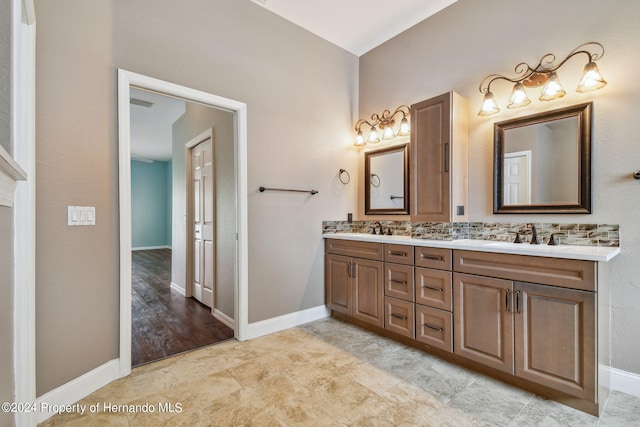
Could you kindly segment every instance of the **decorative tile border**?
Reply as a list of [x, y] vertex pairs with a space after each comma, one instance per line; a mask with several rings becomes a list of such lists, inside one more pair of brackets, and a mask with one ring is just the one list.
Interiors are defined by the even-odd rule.
[[[530, 234], [525, 223], [458, 222], [454, 223], [432, 222], [379, 221], [385, 229], [391, 229], [392, 234], [432, 240], [447, 240], [466, 239], [504, 241], [513, 241], [516, 232], [520, 233], [524, 242], [530, 241]], [[556, 234], [556, 238], [560, 244], [582, 246], [598, 246], [619, 247], [620, 235], [619, 225], [611, 224], [584, 224], [534, 223], [541, 244], [546, 244], [552, 234]], [[346, 221], [322, 221], [323, 233], [370, 233], [376, 221], [354, 221], [350, 223]]]
[[[323, 229], [323, 233], [370, 233], [374, 225], [377, 221], [355, 221], [351, 222], [343, 221], [323, 221], [322, 225]], [[393, 235], [412, 236], [412, 223], [405, 221], [393, 221], [383, 220], [378, 222], [386, 229], [384, 230], [391, 229]]]

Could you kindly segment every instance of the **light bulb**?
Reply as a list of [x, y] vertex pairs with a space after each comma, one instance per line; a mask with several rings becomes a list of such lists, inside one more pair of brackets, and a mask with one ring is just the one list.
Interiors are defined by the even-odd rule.
[[510, 103], [506, 107], [510, 109], [523, 107], [528, 105], [532, 102], [527, 95], [524, 87], [522, 83], [518, 81], [514, 86], [510, 99]]
[[553, 72], [549, 75], [549, 79], [543, 88], [541, 96], [540, 95], [539, 100], [544, 101], [548, 101], [556, 99], [563, 97], [566, 93], [559, 81], [557, 76], [555, 72]]
[[595, 62], [592, 61], [586, 64], [579, 84], [576, 91], [581, 93], [596, 90], [604, 87], [607, 83], [603, 78]]
[[392, 126], [389, 125], [384, 128], [383, 133], [382, 139], [385, 140], [389, 140], [395, 138], [396, 135], [395, 134], [393, 130]]
[[494, 98], [492, 92], [488, 91], [484, 96], [482, 107], [478, 113], [479, 116], [488, 116], [499, 112], [500, 108]]
[[398, 132], [398, 136], [405, 136], [409, 135], [410, 131], [410, 127], [408, 121], [405, 116], [401, 121], [400, 128]]
[[354, 145], [355, 146], [365, 146], [366, 144], [366, 143], [361, 130], [358, 130], [358, 131]]
[[371, 129], [367, 142], [370, 143], [378, 143], [381, 141], [380, 140], [376, 129], [374, 125]]

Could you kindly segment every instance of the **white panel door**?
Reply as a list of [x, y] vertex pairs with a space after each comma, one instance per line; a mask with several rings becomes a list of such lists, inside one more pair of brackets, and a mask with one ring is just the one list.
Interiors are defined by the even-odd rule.
[[531, 151], [513, 153], [505, 153], [504, 164], [504, 178], [503, 201], [504, 205], [519, 205], [531, 203], [531, 178], [530, 173], [531, 155]]
[[191, 149], [191, 169], [193, 200], [192, 214], [193, 234], [193, 278], [192, 289], [194, 298], [198, 300], [209, 307], [214, 307], [215, 249], [215, 243], [214, 239], [215, 233], [215, 186], [213, 168], [213, 146], [211, 137]]

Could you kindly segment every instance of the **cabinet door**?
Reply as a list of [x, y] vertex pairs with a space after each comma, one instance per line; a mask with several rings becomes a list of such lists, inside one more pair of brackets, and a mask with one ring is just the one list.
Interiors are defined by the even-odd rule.
[[415, 298], [415, 302], [423, 305], [437, 308], [448, 311], [452, 311], [452, 273], [448, 271], [436, 270], [416, 267], [415, 272], [415, 281], [416, 285]]
[[352, 314], [352, 303], [350, 282], [351, 278], [349, 274], [351, 271], [351, 258], [345, 256], [328, 254], [325, 259], [325, 288], [326, 292], [325, 299], [325, 303], [331, 310], [350, 315]]
[[412, 302], [414, 299], [414, 266], [385, 263], [385, 288], [384, 292], [386, 296], [388, 296]]
[[352, 313], [353, 317], [378, 326], [383, 327], [384, 323], [383, 280], [383, 262], [358, 259], [352, 259], [352, 264], [353, 308]]
[[416, 340], [447, 351], [453, 352], [452, 341], [452, 315], [450, 312], [415, 304], [416, 330]]
[[411, 197], [410, 201], [412, 221], [450, 221], [450, 146], [451, 130], [450, 126], [451, 114], [451, 94], [447, 93], [411, 106], [411, 181], [410, 185]]
[[454, 273], [453, 277], [454, 283], [454, 353], [506, 372], [513, 374], [513, 315], [511, 305], [511, 295], [513, 287], [513, 282], [504, 280]]
[[516, 294], [515, 335], [516, 354], [515, 361], [516, 375], [523, 378], [584, 399], [594, 400], [596, 391], [595, 385], [597, 372], [596, 355], [596, 331], [595, 327], [596, 313], [595, 294], [591, 292], [572, 290], [540, 285], [516, 283], [515, 290]]
[[414, 303], [389, 297], [385, 297], [385, 329], [389, 330], [412, 339], [415, 338]]

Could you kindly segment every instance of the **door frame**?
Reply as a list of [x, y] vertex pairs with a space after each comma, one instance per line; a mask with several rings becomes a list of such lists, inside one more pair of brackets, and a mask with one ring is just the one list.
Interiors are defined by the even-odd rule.
[[[193, 245], [194, 235], [193, 213], [194, 201], [193, 187], [192, 164], [192, 149], [209, 138], [212, 142], [213, 174], [215, 178], [215, 145], [213, 128], [210, 128], [189, 141], [185, 145], [186, 203], [186, 249], [185, 253], [186, 265], [185, 274], [186, 272], [185, 296], [189, 297], [193, 296], [193, 275], [194, 249]], [[215, 232], [213, 236], [214, 248], [214, 275], [213, 298], [211, 302], [211, 309], [212, 315], [215, 311], [216, 291], [217, 255], [217, 248], [216, 235]], [[214, 222], [216, 219], [216, 193], [214, 184], [213, 188], [214, 218]]]
[[120, 342], [119, 361], [120, 375], [125, 376], [131, 373], [131, 335], [132, 331], [131, 306], [131, 224], [130, 117], [130, 91], [132, 87], [148, 90], [214, 107], [228, 110], [234, 113], [235, 144], [236, 198], [236, 277], [234, 285], [235, 321], [234, 337], [241, 341], [247, 339], [248, 317], [248, 218], [247, 195], [247, 105], [241, 102], [121, 69], [118, 69], [118, 126], [119, 148], [119, 203], [120, 233]]

